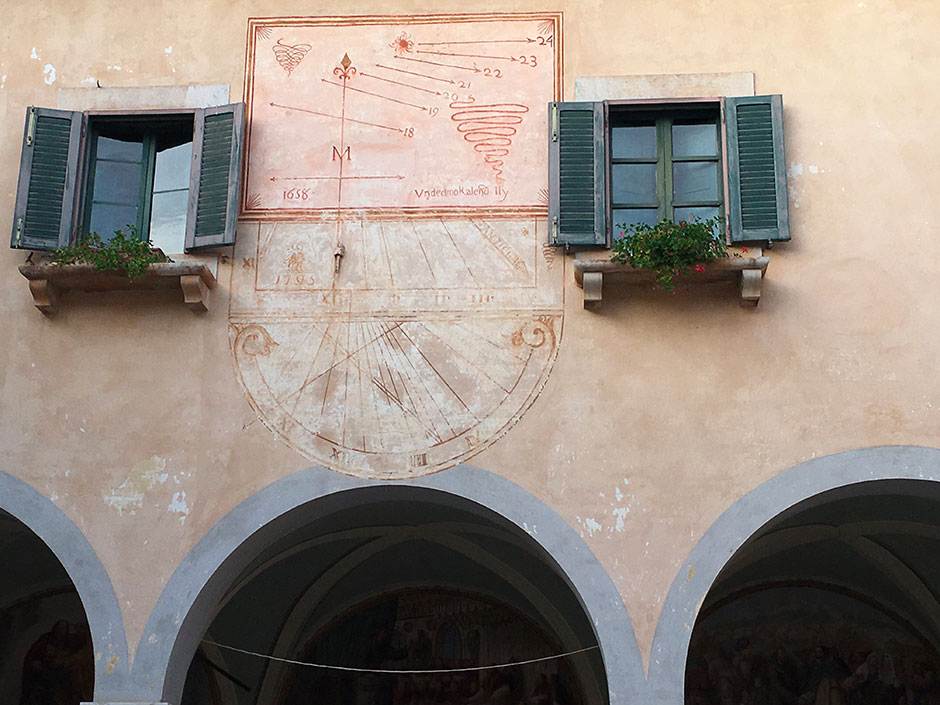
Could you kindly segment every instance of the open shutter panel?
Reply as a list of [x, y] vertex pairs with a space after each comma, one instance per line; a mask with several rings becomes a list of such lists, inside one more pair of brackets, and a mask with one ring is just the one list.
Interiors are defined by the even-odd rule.
[[66, 246], [70, 243], [81, 137], [82, 113], [34, 107], [28, 107], [14, 212], [11, 248], [47, 250]]
[[202, 248], [233, 244], [235, 240], [241, 175], [241, 155], [245, 118], [245, 103], [238, 103], [196, 111], [195, 117], [193, 153], [185, 245], [186, 252]]
[[549, 209], [550, 243], [557, 245], [603, 245], [607, 244], [606, 221], [606, 155], [604, 134], [604, 104], [600, 102], [557, 102], [549, 105], [550, 132], [549, 153]]
[[728, 147], [730, 200], [728, 214], [732, 242], [767, 240], [790, 240], [782, 110], [782, 97], [778, 95], [725, 98], [725, 120]]

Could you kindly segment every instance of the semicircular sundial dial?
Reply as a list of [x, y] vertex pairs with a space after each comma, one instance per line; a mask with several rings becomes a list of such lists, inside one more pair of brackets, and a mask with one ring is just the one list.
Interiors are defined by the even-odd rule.
[[536, 14], [250, 20], [246, 90], [250, 120], [244, 196], [232, 285], [231, 339], [240, 381], [262, 420], [289, 444], [313, 460], [341, 472], [369, 477], [400, 478], [429, 473], [461, 462], [496, 440], [535, 401], [555, 358], [562, 325], [563, 261], [544, 248], [547, 103], [558, 95], [560, 15]]

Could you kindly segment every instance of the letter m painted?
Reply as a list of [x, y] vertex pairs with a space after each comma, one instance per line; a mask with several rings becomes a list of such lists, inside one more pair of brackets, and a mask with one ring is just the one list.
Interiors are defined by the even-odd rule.
[[336, 146], [332, 146], [332, 161], [343, 160], [351, 161], [351, 150], [350, 146], [346, 146], [344, 151], [342, 152]]

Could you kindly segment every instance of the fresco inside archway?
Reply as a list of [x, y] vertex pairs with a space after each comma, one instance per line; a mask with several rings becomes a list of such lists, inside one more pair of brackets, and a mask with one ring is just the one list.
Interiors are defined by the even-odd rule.
[[940, 701], [940, 656], [912, 624], [858, 595], [831, 587], [784, 585], [734, 595], [711, 608], [697, 621], [690, 648], [686, 674], [686, 705], [937, 705]]
[[[356, 663], [379, 669], [416, 670], [466, 668], [515, 662], [561, 653], [561, 647], [540, 628], [509, 607], [482, 597], [447, 591], [417, 590], [391, 595], [368, 606], [350, 611], [308, 642], [301, 652], [300, 661], [341, 664]], [[279, 705], [307, 704], [313, 692], [321, 705], [360, 703], [371, 705], [468, 705], [474, 703], [507, 705], [526, 702], [532, 705], [584, 705], [583, 695], [565, 659], [559, 659], [514, 667], [441, 674], [339, 674], [301, 667], [293, 668], [280, 693]]]

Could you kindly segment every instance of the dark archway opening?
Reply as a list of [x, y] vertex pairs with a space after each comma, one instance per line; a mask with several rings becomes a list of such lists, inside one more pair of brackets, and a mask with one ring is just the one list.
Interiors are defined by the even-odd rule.
[[[321, 705], [455, 705], [472, 704], [594, 705], [608, 702], [604, 665], [599, 650], [508, 668], [491, 666], [557, 655], [597, 645], [596, 635], [578, 597], [549, 555], [526, 533], [479, 505], [438, 491], [385, 487], [351, 491], [346, 509], [310, 520], [262, 550], [224, 595], [189, 670], [181, 705], [297, 705], [314, 701]], [[418, 673], [368, 673], [328, 671], [229, 650], [228, 646], [299, 662]], [[425, 671], [487, 667], [465, 672], [429, 673]]]
[[23, 705], [78, 705], [93, 698], [94, 674], [94, 658], [91, 637], [85, 611], [74, 585], [60, 562], [42, 540], [24, 524], [8, 513], [0, 510], [0, 596], [0, 702]]
[[704, 600], [694, 627], [686, 667], [686, 705], [936, 705], [940, 699], [940, 560], [940, 484], [926, 481], [888, 480], [855, 484], [817, 495], [790, 508], [763, 526], [729, 559]]

